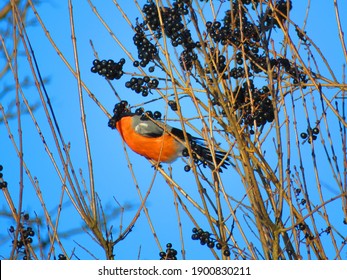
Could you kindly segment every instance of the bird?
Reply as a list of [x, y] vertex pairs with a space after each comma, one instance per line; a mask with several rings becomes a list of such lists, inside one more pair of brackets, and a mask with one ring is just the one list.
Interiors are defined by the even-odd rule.
[[[186, 132], [188, 142], [186, 142], [183, 131], [158, 120], [154, 120], [141, 110], [136, 110], [134, 114], [129, 108], [127, 101], [123, 100], [115, 105], [112, 118], [109, 119], [108, 126], [113, 129], [117, 130], [124, 141], [134, 152], [156, 162], [170, 163], [181, 157], [189, 157], [188, 144], [192, 151], [192, 155], [195, 162], [200, 163], [205, 167], [207, 166], [214, 170], [215, 168], [212, 153], [201, 138], [195, 137]], [[218, 166], [225, 168], [229, 165], [227, 153], [220, 151], [215, 151], [214, 159]], [[220, 167], [218, 170], [221, 171]]]

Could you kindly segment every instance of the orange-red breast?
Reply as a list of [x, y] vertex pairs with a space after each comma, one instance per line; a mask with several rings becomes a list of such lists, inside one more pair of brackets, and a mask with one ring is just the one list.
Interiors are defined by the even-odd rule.
[[[187, 145], [185, 140], [183, 131], [177, 128], [172, 127], [160, 121], [153, 121], [141, 112], [140, 114], [135, 114], [131, 112], [126, 101], [123, 101], [115, 105], [113, 117], [109, 121], [109, 127], [117, 129], [123, 139], [133, 151], [147, 158], [160, 162], [171, 162], [182, 156], [188, 156]], [[211, 151], [204, 145], [202, 139], [193, 136], [187, 133], [188, 142], [193, 152], [193, 156], [196, 161], [199, 161], [213, 169], [214, 167]], [[224, 160], [228, 160], [225, 152], [215, 151], [215, 160], [218, 165], [222, 162], [221, 166], [226, 168], [229, 163]]]

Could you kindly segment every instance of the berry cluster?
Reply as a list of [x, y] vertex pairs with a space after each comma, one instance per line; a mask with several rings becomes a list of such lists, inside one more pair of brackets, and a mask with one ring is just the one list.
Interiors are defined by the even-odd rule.
[[325, 233], [327, 234], [327, 235], [331, 233], [332, 228], [329, 226], [325, 229], [321, 229], [321, 233], [318, 235], [320, 236]]
[[263, 126], [268, 122], [272, 122], [274, 119], [274, 109], [269, 95], [270, 91], [268, 87], [264, 86], [260, 89], [256, 88], [253, 83], [253, 80], [248, 80], [248, 82], [244, 82], [242, 86], [237, 87], [233, 92], [233, 97], [235, 101], [234, 105], [234, 109], [239, 111], [241, 120], [243, 121], [245, 125], [252, 127], [255, 121], [257, 126]]
[[[24, 224], [29, 222], [29, 214], [22, 214], [22, 220], [23, 222], [19, 224], [19, 237], [16, 243], [16, 248], [18, 252], [24, 253], [23, 259], [29, 259], [31, 258], [27, 256], [26, 252], [28, 251], [23, 248], [24, 247], [33, 242], [33, 238], [31, 237], [35, 236], [35, 234], [34, 230], [29, 226], [25, 227]], [[9, 231], [9, 233], [13, 235], [13, 239], [15, 236], [14, 236], [16, 229], [12, 226], [10, 226]], [[13, 244], [15, 243], [14, 239], [12, 242]]]
[[303, 207], [306, 203], [306, 199], [302, 198], [300, 201], [300, 203]]
[[115, 62], [111, 59], [107, 60], [101, 60], [96, 59], [93, 61], [93, 65], [90, 72], [97, 73], [100, 75], [105, 77], [110, 80], [116, 79], [117, 80], [121, 78], [124, 73], [123, 70], [123, 65], [125, 64], [125, 60], [126, 59], [122, 58], [118, 61], [120, 62]]
[[[250, 66], [248, 70], [248, 75], [252, 76], [251, 70], [256, 74], [263, 72], [268, 73], [268, 64], [273, 72], [276, 70], [275, 66], [279, 67], [282, 63], [286, 72], [292, 77], [295, 84], [300, 82], [307, 82], [306, 76], [296, 67], [291, 65], [287, 59], [280, 58], [278, 59], [268, 58], [263, 54], [259, 54], [259, 49], [263, 48], [260, 42], [260, 35], [266, 30], [260, 25], [256, 25], [247, 19], [246, 9], [241, 8], [239, 14], [239, 6], [234, 2], [235, 8], [231, 17], [231, 10], [227, 10], [223, 20], [223, 24], [219, 21], [212, 22], [208, 21], [206, 25], [207, 32], [215, 43], [220, 43], [223, 45], [232, 45], [238, 49], [243, 50], [244, 56], [241, 52], [237, 52], [234, 59], [235, 59], [236, 64], [240, 66], [232, 68], [229, 73], [227, 72], [223, 74], [226, 79], [229, 75], [235, 79], [245, 76], [246, 70], [240, 65], [244, 65], [244, 59], [250, 62]], [[218, 59], [214, 59], [217, 66], [216, 72], [221, 73], [227, 70], [224, 63], [225, 57], [218, 56]], [[273, 78], [277, 79], [277, 72], [271, 74]], [[283, 7], [283, 3], [279, 5]], [[236, 20], [231, 21], [232, 18]]]
[[162, 116], [162, 113], [158, 111], [155, 111], [153, 112], [149, 110], [148, 111], [144, 111], [144, 108], [142, 107], [135, 109], [135, 114], [141, 116], [141, 120], [147, 120], [149, 119], [160, 120]]
[[[208, 34], [215, 43], [220, 43], [223, 45], [231, 45], [244, 52], [237, 52], [234, 58], [237, 65], [241, 65], [233, 68], [228, 71], [225, 64], [225, 57], [217, 55], [218, 59], [214, 58], [216, 67], [215, 72], [220, 73], [224, 73], [223, 78], [231, 77], [235, 79], [245, 77], [246, 72], [250, 76], [263, 72], [268, 75], [271, 70], [272, 78], [276, 79], [278, 75], [279, 67], [283, 66], [285, 71], [293, 78], [293, 83], [297, 84], [300, 82], [307, 83], [307, 76], [297, 67], [292, 65], [287, 59], [280, 58], [276, 59], [267, 57], [262, 53], [259, 53], [261, 49], [265, 50], [261, 43], [261, 36], [279, 23], [274, 18], [275, 12], [267, 11], [261, 19], [259, 24], [257, 25], [252, 21], [248, 19], [247, 9], [237, 3], [239, 2], [234, 0], [232, 12], [229, 10], [225, 12], [225, 16], [222, 21], [206, 21], [206, 29]], [[287, 9], [292, 7], [290, 0], [287, 6], [287, 1], [282, 0], [277, 2], [275, 11], [278, 18], [283, 21], [287, 13]], [[249, 62], [247, 70], [242, 67], [245, 60]], [[248, 5], [251, 1], [243, 1], [243, 4]], [[258, 5], [258, 1], [252, 1], [256, 3], [254, 4]]]
[[180, 54], [179, 61], [180, 65], [183, 70], [188, 71], [192, 69], [193, 67], [193, 62], [198, 59], [198, 58], [197, 54], [196, 54], [190, 50], [185, 50]]
[[[273, 66], [277, 67], [277, 73], [275, 70], [272, 74], [274, 79], [276, 79], [278, 75], [277, 74], [280, 69], [281, 66], [287, 74], [292, 78], [292, 81], [294, 85], [298, 85], [300, 83], [307, 83], [308, 81], [307, 75], [303, 73], [297, 66], [292, 64], [288, 59], [284, 58], [279, 58], [277, 59], [271, 59], [270, 63], [272, 68]], [[307, 86], [303, 86], [304, 89]]]
[[[160, 7], [160, 14], [163, 21], [164, 31], [165, 34], [171, 41], [172, 46], [176, 47], [181, 44], [184, 48], [190, 49], [194, 49], [196, 43], [192, 40], [190, 30], [186, 29], [183, 22], [182, 16], [189, 14], [188, 7], [188, 3], [191, 1], [183, 0], [177, 0], [172, 3], [172, 7]], [[157, 38], [159, 38], [163, 35], [161, 33], [160, 20], [158, 10], [155, 3], [153, 1], [149, 1], [149, 3], [144, 5], [142, 10], [145, 15], [145, 21], [142, 26], [146, 25], [155, 33]]]
[[306, 31], [302, 31], [299, 27], [300, 26], [295, 25], [295, 30], [299, 39], [303, 41], [305, 44], [307, 41]]
[[158, 51], [155, 45], [154, 45], [147, 39], [146, 35], [141, 26], [137, 25], [135, 28], [136, 33], [133, 37], [133, 41], [135, 46], [137, 47], [138, 53], [138, 59], [140, 60], [139, 65], [142, 67], [146, 67], [149, 63], [152, 60], [158, 55]]
[[[296, 225], [296, 229], [299, 231], [306, 231], [307, 226], [305, 225], [307, 224], [302, 223], [298, 223], [300, 224]], [[311, 240], [315, 239], [314, 238], [314, 236], [308, 232], [305, 232], [305, 238]]]
[[158, 87], [159, 83], [160, 82], [156, 79], [155, 78], [151, 80], [149, 76], [144, 76], [142, 79], [141, 77], [139, 78], [133, 77], [128, 81], [125, 83], [125, 87], [128, 88], [129, 88], [139, 94], [140, 92], [145, 98], [151, 91], [151, 89], [155, 89]]
[[169, 102], [168, 100], [168, 105], [171, 109], [173, 111], [177, 111], [178, 109], [176, 101], [172, 100], [170, 100]]
[[[265, 85], [262, 89], [254, 88], [252, 77], [263, 73], [272, 79], [278, 79], [279, 73], [285, 74], [292, 79], [293, 85], [302, 85], [303, 89], [308, 80], [306, 74], [298, 67], [287, 59], [282, 57], [273, 58], [268, 54], [267, 47], [263, 45], [262, 36], [266, 37], [269, 30], [279, 24], [275, 19], [275, 15], [281, 21], [285, 20], [287, 13], [292, 7], [291, 1], [277, 1], [275, 11], [267, 10], [257, 23], [253, 20], [249, 20], [249, 14], [246, 7], [234, 0], [233, 3], [233, 9], [225, 12], [224, 18], [220, 21], [206, 21], [206, 31], [210, 38], [217, 44], [226, 45], [230, 45], [238, 50], [230, 60], [220, 53], [219, 49], [210, 48], [212, 54], [210, 58], [211, 62], [205, 66], [205, 74], [213, 74], [224, 79], [238, 79], [247, 77], [248, 82], [238, 87], [232, 92], [235, 102], [232, 107], [238, 114], [243, 122], [251, 127], [255, 122], [258, 126], [262, 126], [274, 120], [274, 109], [269, 90]], [[252, 8], [256, 8], [260, 1], [246, 1], [241, 2], [245, 5], [252, 4]], [[235, 65], [231, 68], [229, 65]], [[235, 60], [233, 64], [231, 60]]]
[[[210, 60], [208, 64], [206, 64], [205, 69], [205, 73], [207, 74], [211, 74], [210, 68], [208, 66], [212, 67], [212, 73], [219, 75], [222, 74], [222, 78], [224, 79], [228, 79], [229, 77], [229, 71], [228, 73], [229, 68], [226, 64], [227, 61], [225, 56], [221, 54], [220, 53], [218, 49], [211, 48], [212, 57], [208, 60]], [[230, 76], [236, 75], [237, 69], [239, 69], [235, 67], [230, 70]], [[240, 67], [243, 70], [239, 72], [238, 73], [237, 77], [243, 77], [244, 75], [244, 69]]]
[[317, 135], [319, 134], [319, 130], [318, 127], [314, 127], [316, 128], [311, 129], [313, 128], [309, 128], [308, 127], [307, 132], [302, 132], [300, 135], [301, 138], [308, 141], [308, 143], [310, 143], [315, 140], [317, 139]]
[[213, 22], [209, 21], [206, 22], [206, 28], [207, 32], [211, 38], [215, 43], [220, 43], [223, 45], [232, 45], [237, 47], [241, 47], [241, 43], [248, 47], [256, 45], [260, 40], [260, 31], [258, 26], [248, 20], [247, 15], [247, 10], [243, 7], [238, 4], [237, 1], [234, 1], [233, 6], [233, 10], [227, 10], [223, 19], [222, 22], [218, 21]]
[[301, 193], [301, 189], [299, 188], [295, 188], [294, 190], [295, 192], [295, 196], [299, 196]]
[[294, 188], [295, 196], [297, 197], [296, 201], [298, 202], [303, 206], [305, 205], [307, 201], [305, 200], [307, 199], [302, 198], [300, 199], [299, 197], [301, 193], [301, 189], [299, 188]]
[[172, 248], [172, 244], [171, 243], [167, 243], [166, 246], [166, 252], [163, 252], [163, 251], [159, 253], [160, 259], [161, 260], [177, 260], [177, 252], [176, 250]]
[[271, 10], [264, 14], [264, 16], [262, 20], [263, 21], [263, 25], [268, 28], [271, 28], [275, 26], [280, 27], [280, 22], [283, 24], [286, 19], [288, 13], [292, 8], [292, 2], [291, 0], [287, 1], [283, 0], [277, 1], [277, 2], [274, 10]]
[[123, 116], [121, 115], [127, 112], [131, 112], [130, 111], [127, 107], [128, 106], [128, 102], [124, 100], [120, 102], [115, 104], [113, 111], [113, 115], [114, 114], [110, 120], [108, 121], [108, 125], [111, 129], [115, 129], [116, 128], [116, 124], [119, 119]]
[[148, 111], [145, 112], [143, 108], [141, 107], [135, 110], [135, 114], [141, 116], [141, 120], [146, 120], [150, 119], [159, 120], [161, 119], [162, 113], [158, 111], [153, 112], [148, 110]]
[[[122, 117], [122, 114], [127, 112], [130, 113], [130, 109], [127, 108], [128, 104], [128, 102], [124, 100], [114, 105], [113, 113], [115, 113], [108, 123], [108, 126], [115, 130], [116, 126], [116, 122]], [[151, 111], [146, 111], [146, 113], [142, 107], [135, 109], [135, 114], [141, 116], [141, 119], [144, 120], [152, 119], [156, 120], [160, 120], [162, 116], [162, 113], [158, 111], [153, 112]]]
[[0, 167], [0, 190], [4, 188], [7, 188], [7, 182], [3, 180], [3, 173], [1, 171], [3, 170], [3, 166], [1, 164]]
[[[212, 249], [212, 248], [216, 247], [216, 249], [221, 250], [223, 246], [221, 246], [223, 245], [215, 240], [217, 239], [212, 238], [212, 234], [210, 232], [202, 230], [202, 229], [193, 228], [192, 231], [193, 233], [191, 237], [194, 240], [199, 240], [201, 245], [207, 245], [207, 247]], [[229, 248], [225, 249], [224, 248], [223, 255], [226, 256], [230, 256], [230, 252]]]
[[[171, 45], [174, 47], [182, 46], [184, 50], [181, 52], [179, 60], [181, 66], [183, 70], [188, 71], [192, 69], [193, 61], [197, 59], [197, 55], [194, 53], [193, 49], [200, 46], [200, 42], [194, 42], [192, 38], [190, 30], [186, 28], [183, 22], [183, 17], [189, 14], [189, 5], [191, 5], [190, 0], [177, 0], [172, 2], [172, 7], [164, 7], [160, 8], [160, 15], [163, 21], [164, 31], [165, 35], [171, 40]], [[162, 37], [162, 32], [158, 10], [155, 3], [150, 0], [149, 3], [144, 5], [142, 10], [145, 15], [145, 22], [139, 25], [143, 27], [146, 26], [152, 30], [157, 38]]]

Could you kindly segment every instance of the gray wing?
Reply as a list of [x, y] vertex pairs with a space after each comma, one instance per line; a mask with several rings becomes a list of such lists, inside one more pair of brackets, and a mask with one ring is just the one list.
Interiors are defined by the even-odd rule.
[[136, 132], [141, 135], [147, 137], [160, 137], [164, 134], [165, 130], [162, 128], [165, 127], [167, 131], [171, 131], [172, 128], [170, 126], [158, 121], [158, 123], [162, 123], [162, 127], [158, 125], [149, 119], [145, 120], [141, 119], [141, 116], [135, 116], [133, 117], [132, 122], [133, 127]]

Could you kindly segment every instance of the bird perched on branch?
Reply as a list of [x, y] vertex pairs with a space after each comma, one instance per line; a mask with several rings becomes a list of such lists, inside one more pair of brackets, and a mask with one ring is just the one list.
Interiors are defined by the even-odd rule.
[[[113, 111], [114, 114], [107, 124], [113, 129], [117, 129], [123, 139], [134, 152], [157, 162], [172, 162], [182, 156], [189, 156], [187, 147], [190, 146], [195, 162], [200, 162], [205, 166], [209, 166], [213, 171], [215, 168], [212, 154], [203, 141], [203, 139], [195, 137], [187, 133], [188, 144], [185, 139], [183, 131], [177, 128], [172, 127], [160, 121], [151, 118], [141, 110], [137, 110], [136, 113], [132, 113], [128, 107], [127, 101], [122, 101], [116, 104]], [[229, 164], [228, 159], [225, 152], [220, 151], [216, 151], [214, 155], [215, 163], [220, 167], [226, 168]]]

